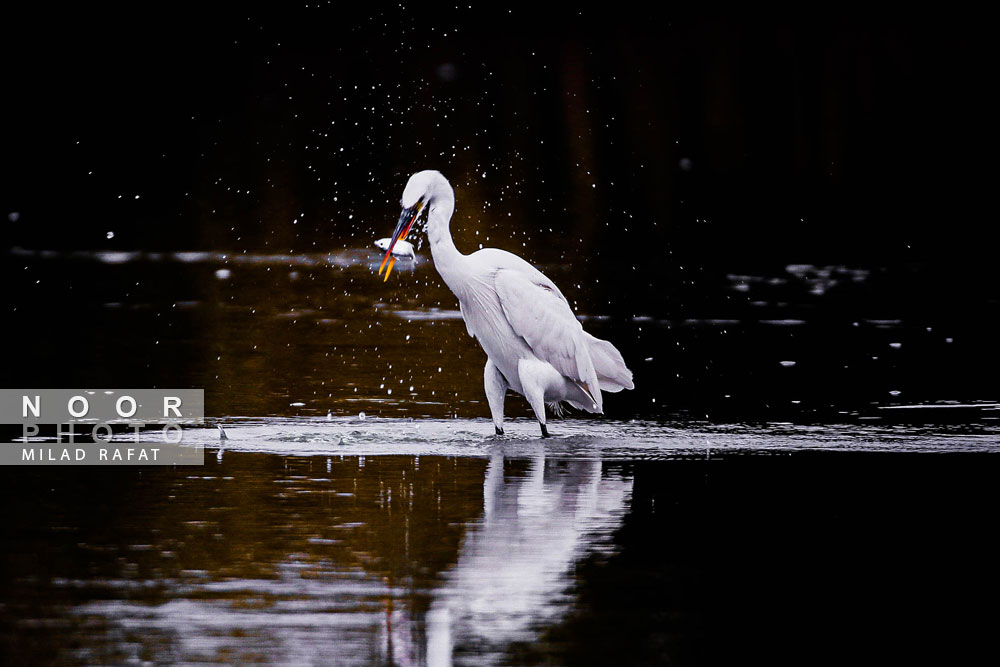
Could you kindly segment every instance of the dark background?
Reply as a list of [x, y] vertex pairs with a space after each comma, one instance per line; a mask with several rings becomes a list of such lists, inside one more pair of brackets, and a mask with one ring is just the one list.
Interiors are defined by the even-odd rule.
[[[6, 10], [2, 43], [6, 90], [0, 209], [7, 218], [2, 244], [7, 313], [24, 354], [12, 360], [8, 385], [205, 386], [212, 395], [289, 374], [272, 404], [215, 404], [215, 414], [282, 413], [310, 373], [320, 381], [371, 371], [374, 388], [394, 376], [390, 348], [414, 329], [372, 332], [380, 301], [403, 308], [456, 307], [432, 270], [384, 287], [366, 273], [246, 271], [222, 285], [208, 269], [183, 272], [158, 264], [55, 263], [29, 251], [208, 251], [293, 256], [367, 248], [393, 228], [405, 179], [420, 168], [439, 168], [455, 185], [459, 205], [451, 227], [463, 252], [484, 244], [514, 251], [545, 268], [581, 314], [609, 318], [586, 326], [619, 345], [637, 376], [637, 392], [610, 413], [659, 415], [666, 404], [714, 418], [759, 415], [801, 399], [828, 420], [904, 393], [898, 401], [995, 401], [998, 290], [993, 257], [993, 42], [977, 17], [865, 12], [816, 15], [760, 12], [711, 15], [633, 7], [433, 8], [311, 4], [267, 10], [161, 5], [133, 9]], [[429, 355], [447, 347], [463, 375], [443, 378], [436, 395], [465, 381], [479, 400], [481, 353], [457, 326], [428, 333]], [[305, 351], [296, 314], [307, 309], [355, 316], [350, 341], [318, 333]], [[436, 357], [403, 380], [429, 389], [440, 365]], [[281, 327], [230, 317], [236, 304], [255, 314], [270, 308]], [[178, 303], [222, 304], [183, 320]], [[356, 345], [340, 366], [323, 366], [332, 346], [341, 351]], [[45, 324], [55, 320], [88, 324], [70, 335]], [[809, 327], [768, 329], [764, 322], [805, 322]], [[255, 330], [256, 362], [240, 347]], [[799, 361], [787, 374], [777, 364], [786, 358]], [[303, 272], [298, 288], [285, 277]]]
[[640, 261], [646, 249], [699, 263], [952, 261], [978, 253], [992, 217], [984, 207], [992, 180], [990, 83], [993, 49], [971, 16], [958, 21], [898, 14], [705, 16], [639, 13], [622, 4], [612, 10], [392, 8], [312, 3], [282, 11], [200, 10], [173, 4], [134, 10], [7, 11], [4, 49], [6, 101], [3, 210], [21, 212], [20, 224], [8, 225], [5, 244], [33, 247], [176, 249], [335, 249], [390, 227], [404, 179], [419, 168], [439, 168], [459, 191], [455, 234], [466, 241], [479, 228], [494, 242], [542, 261], [579, 254], [593, 259], [581, 268], [593, 276], [620, 272], [629, 257], [638, 268], [631, 281], [644, 297], [664, 262]]

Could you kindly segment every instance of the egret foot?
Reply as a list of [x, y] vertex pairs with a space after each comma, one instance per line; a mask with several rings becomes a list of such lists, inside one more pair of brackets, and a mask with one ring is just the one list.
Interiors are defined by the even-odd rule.
[[550, 435], [545, 424], [540, 424], [542, 436], [543, 438], [547, 438], [551, 436]]
[[504, 431], [502, 428], [498, 427], [495, 426], [495, 434], [498, 435], [504, 435]]

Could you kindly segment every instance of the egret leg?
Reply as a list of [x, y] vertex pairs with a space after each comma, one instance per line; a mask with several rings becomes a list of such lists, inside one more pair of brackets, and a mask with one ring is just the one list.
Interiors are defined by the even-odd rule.
[[545, 375], [545, 369], [540, 367], [540, 363], [527, 360], [520, 360], [518, 367], [519, 377], [525, 397], [528, 401], [540, 425], [543, 438], [550, 437], [546, 425], [546, 420], [543, 379]]
[[505, 395], [508, 388], [508, 382], [489, 358], [484, 369], [484, 385], [492, 417], [497, 435], [503, 435], [503, 410]]

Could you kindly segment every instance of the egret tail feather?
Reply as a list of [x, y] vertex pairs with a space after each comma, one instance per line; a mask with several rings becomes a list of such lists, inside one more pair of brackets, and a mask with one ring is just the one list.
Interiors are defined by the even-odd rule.
[[599, 339], [584, 331], [587, 340], [591, 359], [596, 370], [600, 383], [601, 389], [612, 393], [626, 389], [630, 390], [634, 388], [632, 371], [627, 367], [621, 354], [614, 345], [605, 340]]

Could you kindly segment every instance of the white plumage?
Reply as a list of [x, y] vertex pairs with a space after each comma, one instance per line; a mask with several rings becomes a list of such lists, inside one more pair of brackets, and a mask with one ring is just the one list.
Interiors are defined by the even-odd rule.
[[386, 253], [386, 261], [393, 252], [393, 246], [405, 237], [418, 217], [426, 216], [431, 252], [436, 269], [457, 298], [469, 333], [478, 340], [488, 357], [484, 372], [484, 384], [497, 434], [502, 433], [504, 396], [508, 387], [526, 397], [540, 423], [543, 436], [547, 436], [545, 403], [558, 411], [562, 402], [588, 412], [603, 413], [603, 391], [614, 392], [633, 388], [632, 375], [618, 350], [610, 343], [585, 332], [558, 287], [533, 266], [512, 253], [490, 247], [465, 256], [456, 249], [448, 226], [455, 206], [454, 193], [448, 181], [438, 171], [428, 170], [413, 175], [408, 181], [401, 200], [403, 211]]

